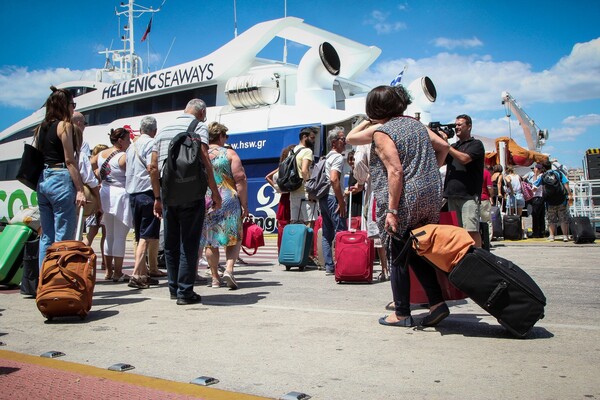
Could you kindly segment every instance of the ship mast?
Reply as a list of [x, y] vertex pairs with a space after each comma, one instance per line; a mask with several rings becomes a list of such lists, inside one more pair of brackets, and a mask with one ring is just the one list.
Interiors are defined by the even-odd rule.
[[119, 6], [125, 10], [119, 11], [115, 8], [115, 15], [120, 16], [124, 15], [127, 19], [127, 24], [123, 28], [124, 33], [121, 37], [123, 44], [123, 48], [119, 50], [112, 50], [106, 49], [98, 53], [106, 55], [106, 63], [102, 71], [110, 72], [112, 76], [112, 80], [117, 81], [135, 78], [143, 73], [142, 59], [135, 51], [134, 18], [138, 18], [145, 13], [155, 13], [160, 11], [160, 7], [155, 10], [151, 7], [148, 8], [135, 4], [134, 0], [129, 0], [127, 4], [122, 1]]

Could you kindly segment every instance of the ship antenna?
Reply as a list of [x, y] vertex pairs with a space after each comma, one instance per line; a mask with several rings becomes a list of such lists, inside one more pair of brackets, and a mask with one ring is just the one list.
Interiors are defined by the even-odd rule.
[[[287, 63], [287, 40], [288, 39], [284, 38], [284, 43], [283, 58], [283, 62], [286, 63]], [[287, 18], [287, 0], [284, 0], [284, 17]]]
[[237, 30], [237, 13], [236, 0], [234, 0], [234, 38], [237, 38], [238, 35]]
[[176, 39], [176, 37], [174, 37], [168, 51], [166, 56], [161, 67], [161, 69], [163, 69], [166, 62], [169, 56], [174, 43]]

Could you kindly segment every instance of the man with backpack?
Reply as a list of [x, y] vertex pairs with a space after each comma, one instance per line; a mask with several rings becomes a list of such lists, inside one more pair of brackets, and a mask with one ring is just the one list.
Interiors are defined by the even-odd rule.
[[[316, 203], [308, 198], [304, 184], [310, 177], [310, 171], [314, 156], [313, 151], [316, 139], [316, 135], [315, 128], [311, 127], [306, 127], [301, 130], [299, 134], [299, 143], [293, 150], [295, 157], [298, 175], [302, 178], [302, 183], [298, 188], [290, 192], [290, 216], [292, 222], [301, 222], [306, 223], [312, 228], [314, 225], [316, 210]], [[279, 179], [283, 178], [280, 175]]]
[[346, 141], [343, 127], [335, 126], [328, 134], [327, 141], [332, 150], [327, 154], [325, 164], [325, 174], [329, 178], [330, 186], [328, 193], [323, 197], [319, 199], [319, 206], [323, 220], [322, 235], [322, 244], [326, 275], [331, 275], [335, 274], [333, 258], [332, 247], [337, 232], [347, 230], [346, 216], [347, 208], [344, 197], [343, 184], [344, 160], [343, 153], [346, 145]]
[[205, 196], [207, 186], [211, 188], [212, 195], [210, 207], [215, 210], [221, 207], [221, 198], [214, 179], [213, 170], [208, 154], [208, 133], [206, 123], [206, 104], [201, 99], [192, 99], [188, 103], [183, 113], [172, 123], [161, 129], [155, 138], [150, 168], [154, 198], [154, 212], [156, 216], [164, 218], [165, 238], [165, 255], [168, 277], [168, 283], [171, 299], [176, 299], [178, 305], [195, 304], [201, 302], [201, 296], [193, 291], [199, 254], [200, 241], [206, 209]]
[[552, 162], [546, 161], [543, 165], [544, 171], [533, 184], [535, 189], [541, 186], [543, 189], [543, 196], [547, 209], [546, 218], [547, 218], [549, 234], [548, 241], [555, 241], [556, 224], [559, 222], [563, 233], [563, 241], [568, 243], [568, 233], [570, 214], [569, 212], [568, 201], [571, 196], [567, 178], [562, 172], [552, 169]]

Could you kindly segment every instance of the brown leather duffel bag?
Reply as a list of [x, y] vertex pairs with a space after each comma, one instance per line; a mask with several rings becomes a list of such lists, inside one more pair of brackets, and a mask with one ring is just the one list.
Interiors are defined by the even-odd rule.
[[92, 248], [77, 240], [65, 240], [53, 244], [48, 248], [43, 261], [37, 292], [36, 304], [43, 316], [50, 320], [54, 317], [61, 316], [78, 316], [84, 320], [92, 306], [92, 300], [96, 277], [96, 256]]

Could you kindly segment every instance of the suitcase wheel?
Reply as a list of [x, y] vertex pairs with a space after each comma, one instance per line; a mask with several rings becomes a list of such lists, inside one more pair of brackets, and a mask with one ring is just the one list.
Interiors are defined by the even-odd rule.
[[291, 267], [289, 266], [285, 266], [286, 271], [290, 271]]
[[304, 271], [305, 270], [305, 266], [299, 266], [299, 270], [302, 271]]

